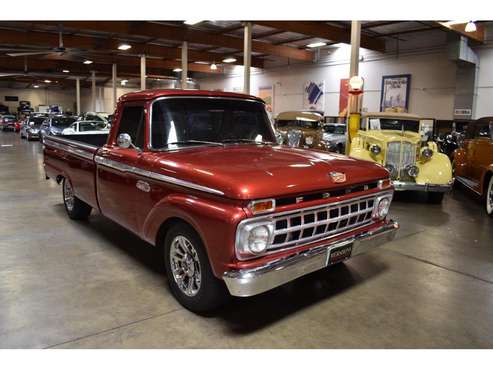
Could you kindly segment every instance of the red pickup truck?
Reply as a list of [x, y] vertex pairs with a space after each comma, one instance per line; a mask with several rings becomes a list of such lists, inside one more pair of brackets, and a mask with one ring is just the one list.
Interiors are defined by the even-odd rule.
[[326, 152], [285, 147], [275, 143], [276, 136], [262, 100], [249, 95], [206, 91], [157, 90], [129, 93], [119, 99], [110, 133], [106, 135], [70, 135], [61, 137], [47, 136], [44, 145], [44, 161], [46, 176], [62, 184], [64, 205], [71, 219], [84, 219], [95, 209], [160, 249], [172, 292], [181, 304], [192, 311], [207, 311], [222, 303], [227, 291], [234, 296], [251, 296], [266, 291], [302, 276], [357, 255], [394, 238], [398, 224], [386, 217], [394, 193], [387, 170], [376, 164]]

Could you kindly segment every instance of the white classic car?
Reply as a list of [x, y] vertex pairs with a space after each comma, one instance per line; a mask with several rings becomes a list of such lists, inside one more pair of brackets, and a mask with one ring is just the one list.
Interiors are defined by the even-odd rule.
[[62, 135], [83, 134], [105, 134], [109, 133], [109, 125], [107, 122], [99, 121], [76, 121], [67, 128], [62, 131]]

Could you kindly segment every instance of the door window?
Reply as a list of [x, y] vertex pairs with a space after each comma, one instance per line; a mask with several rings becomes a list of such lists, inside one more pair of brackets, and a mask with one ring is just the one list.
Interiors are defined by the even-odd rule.
[[142, 149], [144, 145], [145, 116], [143, 106], [125, 106], [121, 116], [118, 134], [125, 133], [130, 135], [133, 144], [137, 147]]

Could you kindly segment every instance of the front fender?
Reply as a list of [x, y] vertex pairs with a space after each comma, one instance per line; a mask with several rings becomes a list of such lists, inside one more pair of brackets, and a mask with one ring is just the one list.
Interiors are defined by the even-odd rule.
[[452, 168], [450, 160], [446, 154], [440, 153], [435, 152], [429, 161], [423, 162], [418, 162], [417, 164], [419, 171], [418, 175], [416, 178], [416, 183], [421, 184], [447, 184], [451, 182], [452, 178]]
[[237, 225], [246, 215], [241, 205], [221, 199], [213, 199], [212, 197], [202, 198], [193, 195], [176, 193], [167, 195], [154, 206], [146, 218], [143, 227], [143, 234], [145, 239], [152, 244], [156, 244], [158, 233], [162, 225], [168, 220], [175, 218], [181, 219], [191, 225], [197, 232], [203, 241], [214, 273], [217, 277], [221, 276], [235, 256], [234, 247]]

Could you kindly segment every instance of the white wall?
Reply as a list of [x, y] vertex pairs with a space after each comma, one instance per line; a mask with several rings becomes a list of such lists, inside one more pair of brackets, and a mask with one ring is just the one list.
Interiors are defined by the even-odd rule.
[[[426, 54], [402, 56], [398, 57], [373, 53], [362, 49], [362, 54], [365, 59], [360, 65], [360, 74], [365, 80], [365, 92], [363, 106], [370, 111], [379, 111], [382, 75], [411, 74], [410, 112], [426, 117], [433, 117], [441, 119], [451, 119], [453, 112], [456, 66], [454, 62], [448, 60], [446, 53], [443, 49], [437, 50]], [[349, 71], [349, 47], [342, 47], [335, 50], [332, 54], [323, 64], [301, 65], [268, 68], [260, 72], [256, 72], [252, 75], [251, 88], [251, 94], [258, 94], [258, 87], [274, 85], [275, 92], [274, 113], [276, 114], [282, 111], [302, 109], [302, 93], [305, 80], [325, 80], [325, 114], [333, 116], [338, 115], [339, 103], [339, 87], [341, 78], [347, 78]], [[219, 78], [211, 78], [198, 80], [202, 89], [223, 89], [227, 91], [241, 91], [243, 82], [242, 70], [238, 67], [236, 75]]]
[[475, 103], [475, 118], [478, 118], [486, 116], [493, 116], [493, 46], [490, 46], [477, 50], [480, 59], [477, 78]]
[[65, 110], [72, 110], [75, 103], [75, 91], [66, 90], [44, 89], [18, 89], [0, 88], [0, 102], [3, 104], [8, 106], [11, 112], [17, 112], [18, 102], [7, 102], [4, 100], [5, 96], [18, 96], [20, 100], [26, 100], [31, 102], [31, 105], [35, 110], [38, 105], [45, 105], [58, 104]]

